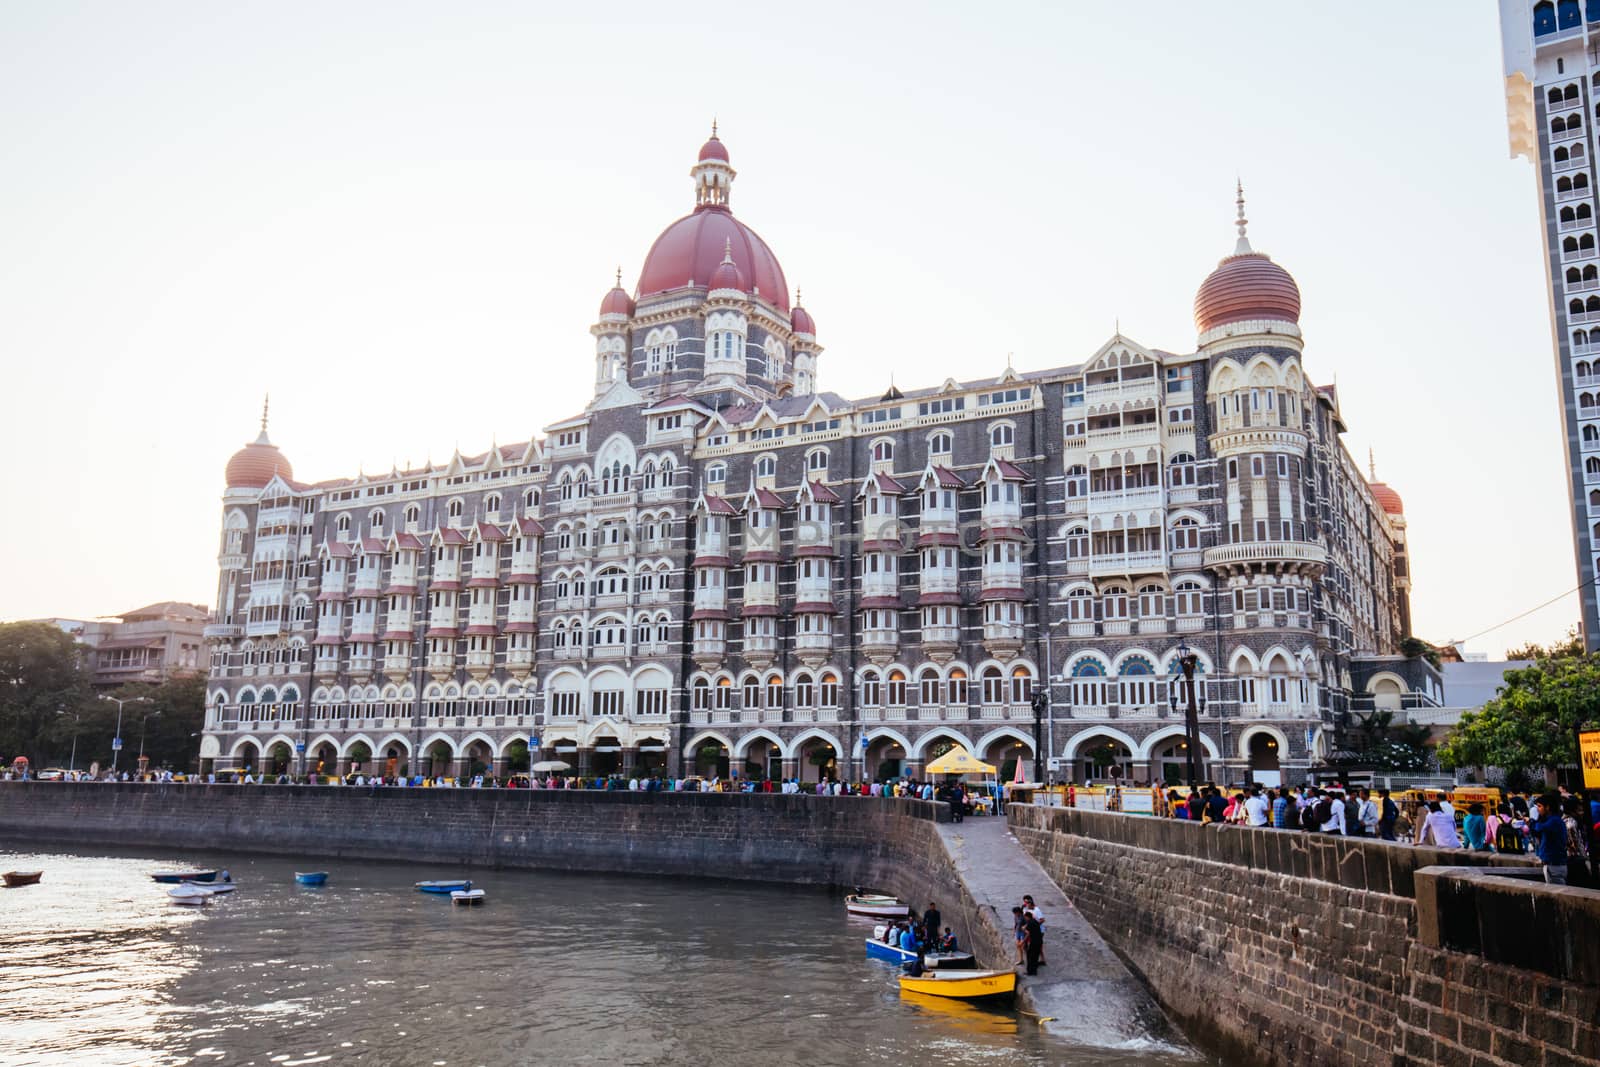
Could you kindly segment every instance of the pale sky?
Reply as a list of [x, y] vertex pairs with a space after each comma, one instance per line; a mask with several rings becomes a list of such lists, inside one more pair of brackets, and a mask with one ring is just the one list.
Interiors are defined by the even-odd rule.
[[[1307, 373], [1340, 388], [1349, 449], [1403, 495], [1411, 528], [1416, 632], [1435, 642], [1479, 632], [1576, 585], [1533, 170], [1507, 153], [1496, 9], [1488, 0], [1320, 5], [1281, 3], [757, 5], [462, 3], [0, 3], [0, 440], [2, 618], [111, 615], [156, 600], [212, 601], [224, 462], [255, 434], [262, 393], [272, 392], [272, 437], [307, 481], [517, 442], [581, 408], [592, 393], [592, 320], [619, 264], [629, 288], [656, 233], [693, 206], [688, 170], [715, 114], [737, 172], [731, 206], [769, 242], [819, 324], [821, 387], [853, 397], [956, 378], [1082, 362], [1120, 326], [1144, 345], [1191, 352], [1193, 291], [1232, 245], [1233, 181], [1244, 177], [1252, 242], [1294, 273], [1303, 293]], [[1496, 656], [1509, 644], [1558, 638], [1579, 614], [1572, 596], [1468, 645]]]

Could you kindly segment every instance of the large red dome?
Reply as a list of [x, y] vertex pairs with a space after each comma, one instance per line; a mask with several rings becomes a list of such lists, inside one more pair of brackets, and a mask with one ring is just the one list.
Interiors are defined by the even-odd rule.
[[654, 242], [643, 264], [636, 292], [639, 300], [691, 286], [706, 289], [730, 246], [733, 259], [758, 296], [784, 313], [789, 311], [789, 295], [782, 267], [763, 239], [722, 206], [704, 205], [668, 226]]
[[1403, 503], [1399, 494], [1385, 483], [1373, 482], [1369, 487], [1375, 502], [1387, 513], [1393, 515], [1403, 514]]
[[1202, 284], [1195, 297], [1194, 316], [1198, 332], [1203, 334], [1219, 326], [1236, 322], [1267, 319], [1297, 323], [1301, 308], [1300, 292], [1292, 276], [1264, 254], [1251, 251], [1225, 258]]
[[290, 481], [293, 477], [292, 466], [279, 449], [268, 441], [264, 432], [253, 442], [236, 452], [227, 463], [225, 471], [227, 487], [263, 488], [276, 474]]

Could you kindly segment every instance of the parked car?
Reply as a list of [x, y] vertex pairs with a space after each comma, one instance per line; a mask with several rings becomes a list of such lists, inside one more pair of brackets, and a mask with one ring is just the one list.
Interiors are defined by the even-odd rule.
[[37, 779], [41, 781], [61, 781], [66, 779], [68, 774], [67, 769], [58, 768], [46, 768], [38, 773]]

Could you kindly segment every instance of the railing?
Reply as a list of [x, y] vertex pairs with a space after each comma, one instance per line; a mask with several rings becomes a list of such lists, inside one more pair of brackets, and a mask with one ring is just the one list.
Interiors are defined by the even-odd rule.
[[1109, 555], [1092, 555], [1089, 565], [1090, 573], [1096, 575], [1111, 575], [1143, 573], [1166, 570], [1165, 555], [1162, 550], [1141, 550]]
[[1094, 511], [1118, 511], [1128, 509], [1143, 509], [1160, 507], [1163, 503], [1161, 486], [1151, 486], [1114, 490], [1090, 490], [1090, 509]]
[[1204, 550], [1204, 566], [1209, 567], [1239, 563], [1293, 561], [1323, 565], [1327, 563], [1327, 551], [1323, 546], [1304, 542], [1262, 541], [1220, 546]]

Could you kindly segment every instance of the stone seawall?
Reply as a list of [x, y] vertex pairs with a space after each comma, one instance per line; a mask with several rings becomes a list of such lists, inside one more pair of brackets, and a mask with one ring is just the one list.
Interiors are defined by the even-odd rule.
[[[1166, 1009], [1197, 1042], [1224, 1050], [1227, 1062], [1342, 1067], [1420, 1067], [1424, 1065], [1563, 1067], [1600, 1064], [1593, 967], [1574, 965], [1567, 957], [1595, 958], [1599, 893], [1534, 885], [1514, 875], [1530, 872], [1528, 860], [1283, 831], [1214, 826], [1107, 813], [1011, 805], [1012, 831], [1101, 935], [1143, 976]], [[1462, 933], [1454, 943], [1439, 930], [1475, 930], [1492, 927], [1521, 951], [1495, 956]], [[1461, 881], [1487, 888], [1471, 894], [1455, 888]]]

